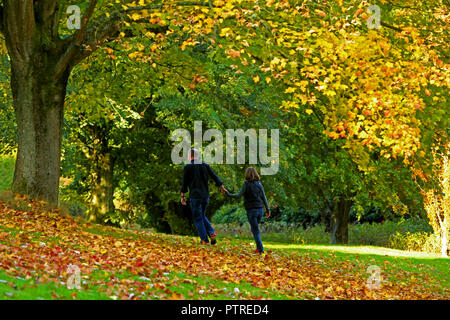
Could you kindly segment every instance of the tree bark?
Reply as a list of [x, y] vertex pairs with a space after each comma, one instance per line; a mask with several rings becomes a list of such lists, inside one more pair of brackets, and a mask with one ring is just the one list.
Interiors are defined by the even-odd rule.
[[334, 244], [338, 243], [339, 244], [348, 244], [348, 224], [349, 212], [353, 201], [341, 198], [334, 206], [333, 211], [332, 222], [332, 226], [331, 243]]
[[89, 211], [88, 220], [91, 222], [98, 222], [99, 218], [115, 211], [114, 202], [114, 159], [110, 152], [99, 152], [93, 160], [96, 163], [93, 171], [93, 180], [94, 184], [92, 188], [91, 207]]
[[448, 219], [448, 215], [445, 215], [443, 221], [443, 223], [441, 227], [441, 253], [442, 257], [448, 257], [449, 247], [448, 248], [449, 241], [448, 234], [449, 236]]
[[57, 205], [58, 199], [60, 168], [60, 157], [64, 102], [66, 91], [66, 86], [70, 72], [68, 68], [55, 83], [52, 78], [52, 66], [47, 62], [49, 58], [46, 53], [33, 51], [35, 52], [29, 64], [18, 67], [16, 63], [12, 63], [11, 84], [18, 130], [18, 150], [12, 190], [17, 193], [25, 194], [31, 197], [46, 201], [53, 205]]
[[447, 257], [448, 255], [448, 236], [446, 231], [445, 230], [442, 232], [441, 245], [441, 253], [442, 257]]
[[58, 37], [59, 7], [59, 2], [46, 0], [38, 2], [27, 0], [20, 1], [4, 0], [1, 12], [1, 24], [0, 29], [5, 36], [5, 41], [11, 61], [11, 85], [18, 130], [18, 150], [12, 190], [17, 193], [25, 194], [31, 197], [46, 201], [53, 205], [58, 204], [58, 192], [60, 169], [60, 155], [62, 131], [63, 109], [67, 83], [71, 68], [70, 63], [61, 68], [56, 78], [56, 63], [65, 49], [65, 42]]

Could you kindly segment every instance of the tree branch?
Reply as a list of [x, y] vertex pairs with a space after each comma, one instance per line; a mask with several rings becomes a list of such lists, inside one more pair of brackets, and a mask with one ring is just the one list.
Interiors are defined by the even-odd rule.
[[3, 6], [0, 5], [0, 33], [4, 33], [4, 26], [3, 28], [4, 19]]
[[2, 14], [3, 22], [3, 32], [5, 36], [6, 44], [13, 63], [16, 62], [18, 67], [23, 68], [25, 63], [31, 58], [33, 45], [33, 32], [35, 28], [35, 20], [33, 2], [32, 0], [21, 1], [9, 0], [3, 0]]
[[69, 41], [65, 47], [65, 51], [59, 60], [57, 64], [55, 69], [54, 80], [58, 79], [63, 72], [70, 66], [73, 59], [84, 39], [87, 26], [94, 12], [95, 8], [97, 4], [97, 0], [91, 0], [87, 9], [81, 21], [81, 25], [79, 30], [71, 37]]
[[[156, 4], [145, 6], [140, 6], [130, 7], [115, 12], [108, 17], [104, 16], [100, 18], [88, 28], [87, 26], [96, 4], [97, 0], [91, 0], [90, 4], [83, 19], [82, 25], [79, 31], [73, 36], [69, 38], [67, 48], [65, 52], [58, 63], [54, 77], [55, 80], [62, 74], [67, 67], [75, 65], [94, 52], [107, 41], [112, 40], [118, 36], [121, 28], [122, 22], [127, 20], [135, 23], [140, 21], [134, 21], [126, 15], [129, 13], [136, 11], [161, 9], [170, 5], [179, 6], [210, 6], [209, 2], [189, 1], [185, 1], [172, 4]], [[157, 33], [165, 32], [168, 28], [163, 26], [152, 29]]]
[[393, 26], [381, 21], [381, 25], [387, 28], [389, 28], [398, 32], [402, 32], [403, 30], [400, 28]]
[[59, 12], [60, 5], [59, 1], [49, 0], [42, 0], [38, 2], [36, 0], [34, 5], [36, 18], [37, 23], [44, 26], [45, 33], [53, 39], [58, 39]]
[[80, 28], [77, 32], [74, 40], [76, 45], [80, 45], [83, 40], [84, 34], [86, 30], [88, 23], [92, 16], [94, 11], [97, 4], [97, 0], [91, 0], [85, 14], [82, 19]]

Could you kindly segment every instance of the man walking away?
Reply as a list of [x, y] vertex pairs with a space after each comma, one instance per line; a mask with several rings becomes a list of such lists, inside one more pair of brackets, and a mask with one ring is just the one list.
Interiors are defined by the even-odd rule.
[[189, 156], [190, 163], [184, 167], [181, 190], [181, 204], [186, 205], [185, 193], [189, 190], [189, 196], [191, 208], [193, 216], [193, 220], [201, 240], [201, 244], [210, 245], [209, 236], [211, 239], [211, 244], [216, 244], [216, 238], [217, 234], [208, 220], [205, 214], [209, 201], [209, 187], [208, 182], [210, 177], [215, 182], [216, 186], [221, 188], [222, 193], [226, 193], [227, 191], [224, 187], [222, 182], [209, 165], [199, 160], [199, 151], [196, 149], [190, 149]]

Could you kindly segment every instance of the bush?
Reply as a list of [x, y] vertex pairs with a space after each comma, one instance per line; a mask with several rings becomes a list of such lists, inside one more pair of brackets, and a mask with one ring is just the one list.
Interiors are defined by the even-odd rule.
[[349, 217], [349, 221], [351, 222], [368, 223], [380, 223], [384, 221], [385, 219], [384, 215], [382, 214], [381, 209], [372, 207], [370, 207], [363, 212], [361, 216], [358, 216], [358, 212], [352, 207], [352, 209], [350, 212]]
[[[439, 239], [433, 234], [430, 225], [424, 220], [415, 218], [413, 219], [408, 219], [397, 222], [388, 221], [381, 223], [365, 223], [349, 224], [349, 245], [371, 245], [403, 250], [430, 252], [438, 252], [439, 244]], [[262, 235], [263, 241], [272, 241], [288, 243], [309, 244], [330, 244], [330, 233], [325, 232], [325, 227], [321, 225], [316, 225], [305, 229], [299, 224], [280, 221], [266, 221], [260, 227]], [[229, 211], [223, 210], [227, 213], [221, 213], [220, 217], [227, 216], [229, 219], [217, 219], [213, 221], [216, 223], [223, 223], [214, 226], [218, 232], [226, 235], [235, 236], [252, 239], [249, 224], [235, 223], [236, 215], [230, 214]]]
[[419, 251], [439, 253], [440, 251], [440, 239], [438, 235], [426, 232], [417, 232], [413, 233], [409, 232], [403, 233], [398, 232], [392, 236], [389, 241], [389, 247], [407, 251]]
[[308, 227], [315, 225], [319, 223], [321, 219], [320, 212], [315, 212], [309, 211], [302, 208], [297, 210], [293, 208], [289, 207], [280, 207], [276, 206], [271, 210], [272, 214], [272, 217], [266, 221], [270, 221], [283, 222], [289, 224], [301, 225], [305, 229]]
[[234, 224], [242, 226], [244, 224], [248, 221], [247, 216], [245, 209], [239, 206], [233, 205], [223, 205], [220, 209], [216, 211], [212, 218], [212, 222], [218, 224]]
[[410, 233], [425, 232], [432, 232], [431, 228], [425, 220], [417, 219], [413, 219], [401, 220], [400, 222], [386, 221], [382, 223], [375, 223], [351, 224], [349, 227], [349, 240], [351, 243], [358, 244], [373, 245], [387, 247], [391, 247], [390, 242], [391, 237], [397, 233], [404, 234], [408, 232]]

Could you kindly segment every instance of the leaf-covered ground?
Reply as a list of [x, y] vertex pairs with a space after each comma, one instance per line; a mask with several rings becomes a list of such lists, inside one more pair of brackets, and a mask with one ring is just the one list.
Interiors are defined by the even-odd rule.
[[[439, 268], [420, 264], [411, 268], [404, 268], [388, 257], [366, 258], [362, 255], [350, 255], [329, 250], [320, 252], [308, 249], [288, 249], [274, 246], [264, 257], [252, 255], [253, 248], [248, 241], [219, 238], [218, 246], [199, 246], [197, 238], [165, 235], [79, 223], [72, 218], [63, 217], [58, 211], [49, 212], [39, 203], [23, 202], [20, 210], [0, 201], [0, 299], [445, 299], [449, 299], [448, 274], [436, 272], [436, 270], [448, 270], [448, 259], [438, 259]], [[371, 264], [377, 264], [385, 272], [380, 289], [369, 289], [366, 284], [369, 276], [366, 268]], [[66, 283], [69, 276], [67, 269], [69, 265], [79, 266], [82, 282], [81, 289], [67, 290]]]

